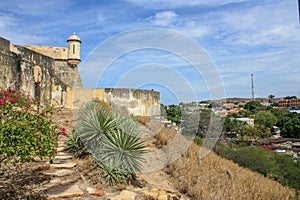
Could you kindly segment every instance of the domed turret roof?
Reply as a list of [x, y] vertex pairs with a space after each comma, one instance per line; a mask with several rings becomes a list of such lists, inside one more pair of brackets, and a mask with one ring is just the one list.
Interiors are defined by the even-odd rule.
[[71, 35], [70, 35], [67, 41], [80, 41], [81, 42], [80, 38], [77, 36], [75, 32]]

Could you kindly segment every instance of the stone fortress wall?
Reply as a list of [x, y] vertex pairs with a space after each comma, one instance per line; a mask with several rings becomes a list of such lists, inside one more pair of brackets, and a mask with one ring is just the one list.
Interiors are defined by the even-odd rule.
[[122, 107], [126, 107], [131, 114], [142, 116], [160, 116], [160, 93], [155, 91], [149, 90], [122, 88], [84, 88], [80, 76], [77, 66], [80, 61], [80, 38], [74, 34], [69, 37], [68, 42], [68, 48], [61, 47], [33, 46], [26, 45], [22, 46], [11, 44], [10, 41], [0, 37], [0, 88], [7, 88], [9, 87], [26, 92], [32, 96], [43, 105], [51, 105], [55, 107], [59, 107], [77, 109], [84, 103], [95, 98], [102, 100], [110, 104], [115, 104]]

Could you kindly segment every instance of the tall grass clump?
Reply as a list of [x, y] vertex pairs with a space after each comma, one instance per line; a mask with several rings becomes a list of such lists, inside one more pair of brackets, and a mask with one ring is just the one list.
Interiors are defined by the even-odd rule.
[[145, 144], [143, 140], [142, 141], [135, 121], [131, 117], [123, 115], [120, 111], [116, 110], [108, 111], [102, 109], [101, 102], [94, 100], [84, 105], [79, 112], [78, 122], [76, 126], [76, 132], [87, 150], [92, 156], [96, 164], [99, 168], [103, 178], [106, 183], [113, 185], [126, 182], [131, 177], [135, 174], [140, 172], [141, 168], [142, 154], [145, 153]]

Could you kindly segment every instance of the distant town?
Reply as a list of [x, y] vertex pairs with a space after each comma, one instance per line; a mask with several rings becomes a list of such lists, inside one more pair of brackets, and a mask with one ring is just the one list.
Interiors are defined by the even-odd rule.
[[204, 138], [208, 134], [208, 130], [210, 119], [212, 115], [223, 116], [224, 124], [220, 142], [232, 142], [243, 141], [253, 145], [260, 146], [270, 151], [276, 152], [280, 154], [290, 154], [294, 159], [298, 159], [300, 148], [300, 100], [295, 96], [288, 96], [281, 98], [276, 98], [271, 94], [266, 98], [258, 98], [254, 99], [248, 98], [228, 98], [220, 105], [214, 101], [208, 100], [199, 102], [181, 103], [178, 105], [174, 105], [164, 106], [165, 114], [166, 118], [169, 120], [166, 126], [171, 127], [180, 128], [182, 115], [184, 113], [190, 114], [198, 110], [200, 114], [200, 118], [196, 133], [196, 137]]

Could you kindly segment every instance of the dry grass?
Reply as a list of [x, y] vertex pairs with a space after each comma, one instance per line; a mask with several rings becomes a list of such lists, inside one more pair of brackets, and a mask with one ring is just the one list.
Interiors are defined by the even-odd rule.
[[146, 125], [150, 123], [151, 121], [150, 117], [148, 116], [136, 116], [137, 121], [141, 124], [144, 125]]
[[[229, 199], [237, 199], [250, 200], [254, 199], [258, 200], [275, 199], [295, 199], [295, 192], [288, 188], [281, 185], [277, 182], [266, 178], [261, 175], [250, 170], [239, 166], [231, 161], [220, 157], [212, 152], [203, 158], [198, 158], [200, 147], [193, 143], [188, 149], [181, 157], [181, 158], [169, 166], [166, 170], [174, 179], [174, 184], [180, 191], [180, 192], [188, 194], [191, 198], [200, 199], [220, 199], [224, 200]], [[163, 129], [155, 138], [160, 141], [156, 142], [161, 145], [166, 145], [170, 138], [174, 138], [174, 134], [171, 130]]]
[[166, 145], [167, 145], [167, 143], [173, 139], [177, 133], [176, 132], [174, 129], [167, 128], [163, 128], [153, 137], [157, 140], [153, 143], [159, 148], [161, 148]]

